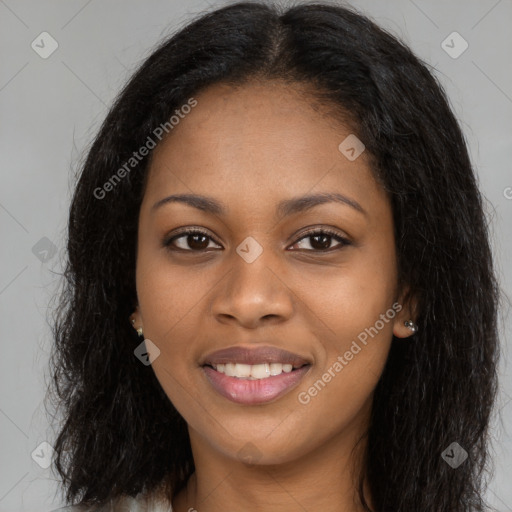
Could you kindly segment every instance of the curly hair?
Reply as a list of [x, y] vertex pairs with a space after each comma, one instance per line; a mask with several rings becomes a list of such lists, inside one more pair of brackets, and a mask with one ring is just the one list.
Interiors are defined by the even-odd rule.
[[[363, 495], [363, 480], [367, 479], [376, 512], [451, 512], [484, 511], [484, 475], [489, 466], [488, 429], [497, 391], [499, 287], [495, 276], [483, 201], [460, 127], [442, 88], [428, 68], [402, 42], [353, 9], [315, 2], [283, 8], [262, 3], [240, 2], [202, 14], [156, 48], [120, 92], [94, 140], [81, 167], [71, 203], [67, 233], [67, 259], [52, 330], [55, 341], [51, 355], [52, 397], [64, 418], [55, 442], [55, 465], [65, 487], [67, 503], [100, 504], [117, 497], [162, 490], [169, 499], [184, 487], [195, 468], [186, 423], [167, 397], [150, 366], [141, 365], [132, 352], [141, 341], [127, 319], [137, 305], [135, 278], [138, 217], [151, 158], [142, 159], [100, 200], [96, 191], [146, 142], [148, 136], [192, 96], [216, 82], [240, 86], [255, 80], [279, 80], [309, 86], [324, 106], [347, 113], [372, 159], [372, 172], [389, 195], [393, 214], [399, 283], [418, 299], [418, 332], [413, 341], [393, 338], [386, 365], [375, 390], [363, 468], [357, 488], [366, 511], [373, 512]], [[440, 455], [455, 441], [468, 452], [468, 459], [454, 471]]]

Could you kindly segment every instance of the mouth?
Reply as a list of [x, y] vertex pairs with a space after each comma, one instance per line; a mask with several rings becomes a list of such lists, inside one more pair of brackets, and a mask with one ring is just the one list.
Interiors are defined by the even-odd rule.
[[260, 347], [253, 349], [249, 349], [241, 347], [231, 347], [206, 356], [201, 364], [204, 373], [209, 383], [217, 393], [233, 402], [248, 405], [262, 404], [274, 401], [286, 394], [296, 387], [308, 372], [312, 365], [311, 361], [290, 352], [270, 347]]

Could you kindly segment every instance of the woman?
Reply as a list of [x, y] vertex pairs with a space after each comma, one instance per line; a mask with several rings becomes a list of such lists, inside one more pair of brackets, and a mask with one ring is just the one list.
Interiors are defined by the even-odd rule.
[[67, 510], [282, 511], [484, 511], [483, 476], [487, 459], [487, 431], [496, 391], [498, 293], [481, 199], [462, 133], [439, 84], [408, 48], [361, 15], [345, 8], [319, 4], [301, 5], [284, 10], [254, 3], [238, 3], [206, 14], [163, 43], [143, 64], [116, 100], [88, 154], [71, 204], [65, 293], [55, 322], [54, 391], [66, 419], [55, 443], [56, 466], [66, 489]]

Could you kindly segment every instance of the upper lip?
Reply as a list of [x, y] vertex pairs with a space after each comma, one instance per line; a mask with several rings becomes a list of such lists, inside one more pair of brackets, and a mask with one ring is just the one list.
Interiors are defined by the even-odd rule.
[[309, 360], [297, 354], [281, 349], [269, 346], [250, 348], [238, 346], [234, 346], [212, 352], [202, 358], [201, 366], [231, 363], [248, 364], [274, 363], [291, 364], [295, 367], [300, 367], [307, 364], [311, 364]]

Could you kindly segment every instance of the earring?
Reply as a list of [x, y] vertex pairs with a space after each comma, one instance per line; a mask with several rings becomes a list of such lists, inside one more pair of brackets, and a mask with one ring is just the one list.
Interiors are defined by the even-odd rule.
[[[143, 331], [142, 327], [140, 327], [136, 330], [137, 332], [139, 337], [143, 337]], [[136, 324], [135, 323], [135, 319], [133, 317], [131, 320], [132, 325]]]
[[410, 329], [413, 333], [416, 333], [418, 331], [418, 327], [413, 321], [409, 320], [408, 320], [404, 322], [404, 325]]

